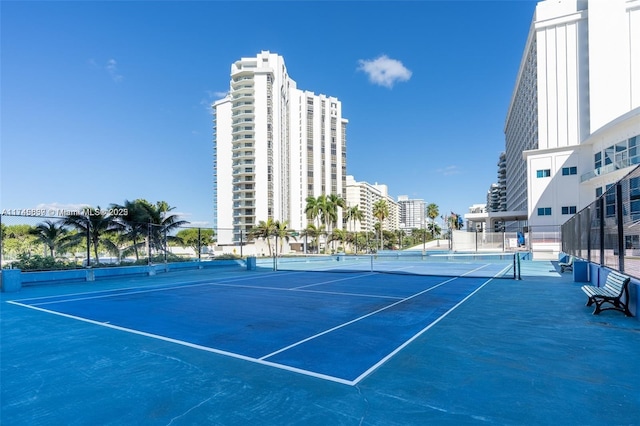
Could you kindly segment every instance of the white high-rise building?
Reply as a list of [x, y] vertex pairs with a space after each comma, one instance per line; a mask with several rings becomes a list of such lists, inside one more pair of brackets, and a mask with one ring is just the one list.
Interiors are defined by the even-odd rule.
[[337, 98], [300, 90], [288, 74], [283, 57], [264, 50], [255, 57], [241, 59], [232, 64], [230, 88], [226, 97], [214, 102], [214, 224], [219, 244], [237, 243], [258, 222], [270, 219], [288, 222], [288, 229], [299, 230], [306, 228], [308, 221], [304, 212], [307, 197], [334, 194], [346, 199], [346, 128], [348, 121], [342, 117], [342, 104]]
[[382, 229], [394, 231], [399, 229], [399, 204], [389, 195], [387, 186], [382, 184], [370, 184], [366, 182], [357, 182], [352, 175], [346, 176], [346, 202], [348, 207], [358, 206], [358, 208], [363, 214], [363, 221], [355, 223], [355, 228], [353, 223], [347, 224], [347, 230], [358, 232], [365, 231], [374, 231], [378, 219], [373, 216], [373, 206], [380, 200], [385, 200], [388, 209], [389, 215], [382, 223]]
[[413, 229], [425, 229], [427, 224], [425, 219], [426, 217], [425, 213], [426, 207], [424, 200], [420, 199], [411, 199], [406, 195], [400, 195], [397, 200], [399, 207], [399, 229], [409, 232]]
[[527, 210], [530, 231], [537, 232], [559, 230], [559, 226], [628, 172], [631, 166], [640, 163], [640, 21], [640, 0], [545, 0], [537, 4], [505, 123], [507, 210]]

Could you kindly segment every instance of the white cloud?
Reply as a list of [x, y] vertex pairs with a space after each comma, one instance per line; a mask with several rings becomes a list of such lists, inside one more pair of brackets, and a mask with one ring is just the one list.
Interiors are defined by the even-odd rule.
[[362, 71], [367, 74], [371, 83], [385, 87], [392, 88], [395, 83], [407, 81], [411, 78], [412, 72], [408, 69], [399, 61], [395, 59], [392, 59], [385, 55], [382, 55], [377, 58], [370, 60], [358, 60], [359, 64], [358, 71]]
[[111, 77], [114, 82], [118, 82], [122, 81], [124, 77], [118, 72], [117, 65], [117, 61], [113, 59], [109, 59], [106, 64], [105, 68]]
[[445, 176], [449, 176], [459, 174], [460, 170], [458, 166], [454, 165], [450, 165], [442, 169], [438, 169], [437, 172]]
[[106, 70], [109, 75], [113, 81], [117, 83], [122, 81], [125, 78], [118, 72], [117, 61], [114, 59], [109, 59], [105, 65], [100, 65], [97, 61], [93, 59], [89, 59], [88, 62], [91, 67], [100, 70]]
[[207, 112], [208, 114], [213, 115], [213, 111], [212, 106], [215, 101], [225, 98], [229, 93], [229, 92], [212, 91], [208, 90], [204, 92], [206, 95], [204, 99], [201, 99], [200, 104]]

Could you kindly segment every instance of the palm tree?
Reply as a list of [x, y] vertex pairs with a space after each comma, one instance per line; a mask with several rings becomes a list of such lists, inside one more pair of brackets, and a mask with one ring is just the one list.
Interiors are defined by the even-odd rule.
[[355, 205], [355, 206], [347, 208], [345, 215], [346, 220], [348, 221], [352, 221], [353, 223], [353, 227], [352, 231], [355, 231], [356, 226], [356, 222], [361, 222], [364, 218], [364, 212], [360, 210], [358, 205]]
[[251, 238], [262, 238], [267, 242], [270, 258], [272, 255], [272, 251], [271, 246], [269, 241], [271, 236], [275, 235], [276, 231], [276, 224], [272, 218], [268, 218], [267, 221], [261, 221], [255, 226], [249, 230], [248, 237]]
[[355, 234], [353, 240], [355, 247], [355, 254], [357, 254], [358, 240], [357, 241], [356, 223], [357, 222], [361, 223], [364, 218], [364, 212], [360, 210], [358, 205], [347, 208], [345, 215], [346, 222], [353, 221], [353, 226], [352, 231]]
[[171, 231], [188, 224], [189, 222], [184, 220], [180, 220], [178, 215], [167, 213], [175, 209], [175, 207], [171, 207], [164, 201], [159, 201], [154, 205], [142, 199], [137, 200], [146, 211], [150, 237], [151, 237], [150, 245], [157, 250], [166, 251], [165, 239], [181, 243], [177, 237], [168, 235]]
[[51, 257], [54, 258], [57, 249], [64, 250], [65, 246], [68, 246], [70, 242], [66, 237], [68, 233], [67, 229], [49, 220], [45, 220], [44, 223], [40, 223], [34, 228], [30, 230], [30, 234], [34, 235], [47, 246]]
[[132, 249], [137, 260], [139, 260], [139, 253], [138, 249], [143, 247], [144, 243], [144, 239], [148, 236], [148, 213], [141, 200], [130, 201], [126, 200], [123, 205], [112, 204], [113, 209], [125, 211], [126, 215], [117, 216], [115, 219], [123, 225], [123, 236], [132, 242], [131, 246], [125, 248], [125, 251], [130, 253]]
[[[99, 244], [103, 244], [109, 251], [113, 251], [118, 250], [114, 243], [104, 236], [113, 233], [122, 228], [122, 225], [116, 222], [114, 217], [107, 214], [99, 206], [96, 208], [88, 208], [84, 209], [87, 213], [83, 215], [71, 215], [62, 220], [62, 225], [71, 226], [78, 230], [74, 242], [87, 236], [89, 242], [93, 245], [94, 255], [97, 263], [99, 263], [98, 249]], [[87, 259], [87, 266], [91, 263]]]
[[311, 244], [308, 245], [312, 248], [315, 247], [317, 253], [318, 242], [317, 240], [320, 233], [319, 229], [313, 224], [312, 225], [311, 223], [307, 225], [307, 228], [302, 231], [301, 234], [303, 237], [312, 239]]
[[435, 218], [437, 218], [439, 214], [439, 210], [437, 205], [435, 203], [431, 203], [427, 205], [426, 210], [426, 214], [429, 219], [431, 219], [431, 229], [432, 239], [436, 238], [434, 232], [436, 228], [435, 225]]
[[399, 229], [395, 231], [395, 234], [397, 238], [399, 245], [399, 250], [402, 250], [403, 244], [403, 238], [405, 235], [406, 234], [404, 230], [400, 229]]
[[385, 199], [380, 199], [373, 204], [373, 210], [372, 212], [374, 217], [378, 218], [380, 225], [379, 227], [380, 231], [380, 249], [384, 248], [383, 247], [383, 236], [382, 232], [384, 219], [389, 216], [389, 210]]
[[347, 235], [345, 231], [341, 229], [336, 229], [331, 233], [330, 238], [330, 242], [336, 241], [340, 242], [343, 246], [345, 244], [344, 243], [347, 239]]
[[294, 230], [288, 229], [288, 221], [281, 222], [276, 220], [274, 223], [275, 227], [274, 234], [277, 238], [280, 238], [280, 255], [283, 251], [283, 244], [285, 240], [288, 244], [290, 238], [297, 239], [293, 235]]
[[306, 199], [306, 203], [305, 212], [307, 216], [307, 219], [312, 221], [318, 220], [317, 228], [319, 229], [321, 224], [321, 217], [323, 213], [326, 203], [326, 196], [322, 195], [318, 197], [308, 196]]
[[[336, 194], [330, 194], [326, 199], [326, 208], [327, 212], [326, 216], [328, 228], [326, 229], [329, 231], [333, 231], [337, 224], [338, 216], [338, 208], [346, 209], [346, 203], [344, 199]], [[328, 229], [330, 225], [331, 229]]]
[[433, 238], [433, 235], [440, 235], [441, 231], [441, 229], [439, 225], [434, 222], [428, 224], [428, 230], [431, 234]]

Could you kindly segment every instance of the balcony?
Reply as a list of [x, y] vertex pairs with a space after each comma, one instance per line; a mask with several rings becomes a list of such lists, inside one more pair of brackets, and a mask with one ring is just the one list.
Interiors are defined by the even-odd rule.
[[580, 183], [584, 182], [596, 177], [604, 175], [633, 165], [640, 164], [640, 156], [636, 156], [634, 157], [625, 159], [596, 169], [582, 175], [581, 174]]

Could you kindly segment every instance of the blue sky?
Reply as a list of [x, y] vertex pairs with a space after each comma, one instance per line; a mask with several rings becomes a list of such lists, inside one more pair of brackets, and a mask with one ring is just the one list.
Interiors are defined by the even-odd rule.
[[1, 81], [0, 209], [101, 206], [142, 198], [152, 201], [165, 200], [194, 225], [212, 225], [212, 128], [211, 103], [228, 89], [231, 62], [267, 50], [283, 55], [289, 74], [301, 89], [340, 98], [349, 125], [347, 131], [347, 172], [360, 181], [387, 184], [391, 196], [405, 195], [437, 204], [442, 212], [466, 213], [470, 205], [484, 202], [489, 185], [496, 181], [498, 156], [504, 148], [504, 122], [536, 1], [365, 1], [161, 2], [156, 1], [78, 2], [1, 1]]

